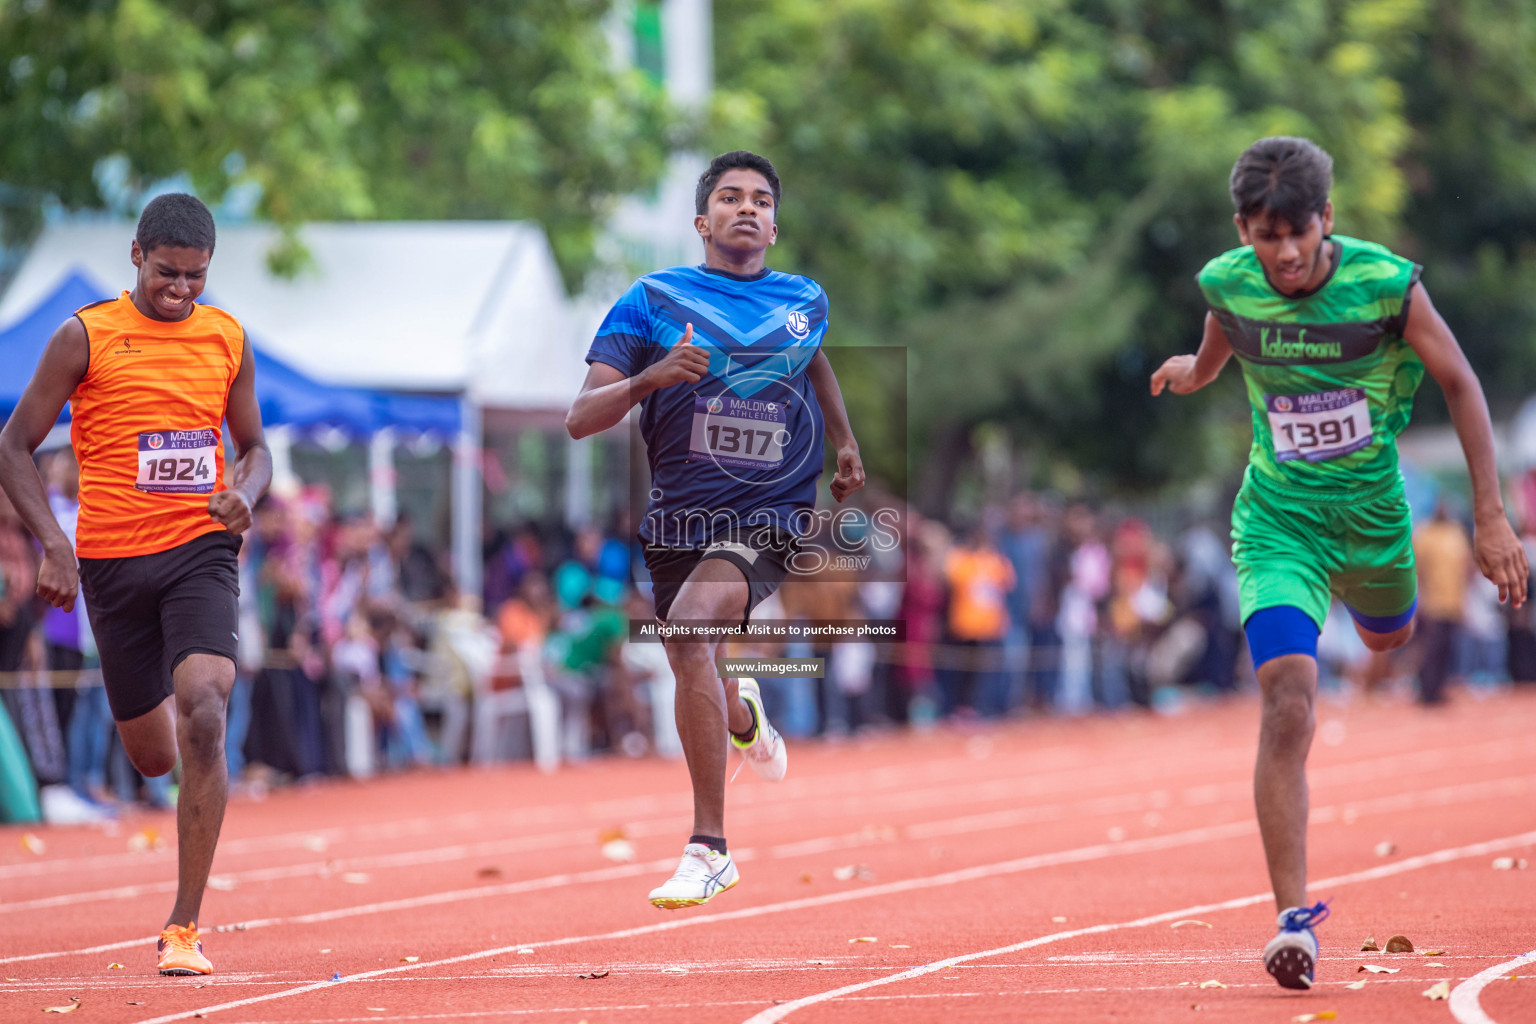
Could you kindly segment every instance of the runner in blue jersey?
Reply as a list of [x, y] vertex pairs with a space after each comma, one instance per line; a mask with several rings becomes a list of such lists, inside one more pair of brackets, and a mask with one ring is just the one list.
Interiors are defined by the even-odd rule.
[[[830, 491], [839, 502], [864, 485], [864, 471], [834, 374], [821, 348], [827, 321], [827, 297], [816, 281], [767, 269], [764, 253], [776, 240], [780, 184], [771, 162], [757, 154], [739, 150], [716, 157], [697, 183], [695, 225], [706, 250], [703, 265], [667, 269], [640, 278], [610, 311], [589, 349], [587, 379], [566, 420], [573, 439], [618, 425], [638, 402], [652, 480], [648, 506], [639, 532], [653, 583], [657, 617], [666, 623], [742, 623], [789, 573], [799, 537], [810, 530], [824, 443], [831, 443], [838, 460]], [[760, 777], [777, 781], [788, 766], [783, 740], [764, 714], [759, 686], [750, 678], [720, 680], [715, 663], [720, 641], [672, 637], [665, 644], [677, 682], [676, 719], [694, 790], [694, 827], [675, 875], [649, 895], [652, 904], [666, 910], [701, 905], [740, 880], [724, 836], [725, 733]]]

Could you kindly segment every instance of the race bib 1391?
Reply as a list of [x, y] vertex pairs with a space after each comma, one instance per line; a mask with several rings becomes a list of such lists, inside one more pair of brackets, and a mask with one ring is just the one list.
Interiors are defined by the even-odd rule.
[[1265, 401], [1277, 461], [1283, 462], [1299, 458], [1314, 462], [1338, 458], [1369, 446], [1373, 438], [1368, 402], [1364, 391], [1358, 388], [1345, 389], [1298, 395], [1265, 395]]

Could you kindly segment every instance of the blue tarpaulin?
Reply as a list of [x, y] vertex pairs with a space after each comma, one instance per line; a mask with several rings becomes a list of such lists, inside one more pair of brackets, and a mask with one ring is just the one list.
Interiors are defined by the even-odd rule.
[[[247, 334], [256, 360], [256, 390], [264, 424], [303, 428], [327, 426], [364, 436], [383, 428], [451, 435], [458, 431], [461, 422], [459, 400], [450, 396], [410, 394], [322, 384], [263, 351], [257, 337]], [[53, 332], [80, 307], [112, 296], [78, 271], [72, 274], [24, 317], [0, 333], [0, 420], [8, 418], [23, 393]], [[60, 423], [69, 421], [69, 407], [65, 406]]]

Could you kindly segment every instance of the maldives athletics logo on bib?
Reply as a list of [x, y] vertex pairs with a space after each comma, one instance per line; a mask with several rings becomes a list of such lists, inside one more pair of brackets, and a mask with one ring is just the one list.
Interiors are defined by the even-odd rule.
[[147, 444], [150, 450], [160, 450], [164, 445], [164, 437], [160, 434], [156, 433], [150, 435], [147, 439]]

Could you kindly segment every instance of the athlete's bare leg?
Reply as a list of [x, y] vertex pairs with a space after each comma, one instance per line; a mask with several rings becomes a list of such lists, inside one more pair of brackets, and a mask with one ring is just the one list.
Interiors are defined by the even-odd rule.
[[151, 711], [135, 718], [116, 723], [125, 751], [134, 767], [146, 777], [156, 777], [167, 774], [174, 768], [177, 758], [176, 723], [176, 701], [172, 695]]
[[227, 700], [235, 678], [235, 664], [226, 657], [193, 652], [180, 663], [173, 674], [174, 695], [147, 714], [117, 724], [125, 749], [136, 768], [145, 776], [161, 776], [173, 770], [180, 751], [183, 768], [177, 803], [177, 821], [179, 866], [177, 899], [167, 924], [185, 925], [197, 920], [227, 802], [228, 786], [225, 734]]
[[200, 907], [226, 807], [228, 792], [228, 776], [225, 746], [225, 728], [228, 697], [235, 679], [235, 665], [228, 657], [195, 652], [184, 659], [174, 672], [177, 718], [177, 736], [183, 767], [177, 810], [179, 867], [177, 900], [168, 923], [184, 924], [199, 919]]
[[[694, 799], [694, 834], [723, 837], [725, 774], [728, 756], [727, 728], [742, 734], [752, 727], [752, 714], [738, 695], [736, 680], [721, 681], [716, 664], [719, 641], [703, 642], [680, 639], [666, 641], [667, 654], [676, 679], [675, 717], [692, 783]], [[702, 560], [682, 586], [671, 607], [669, 620], [741, 621], [750, 593], [745, 577], [735, 565], [723, 559], [714, 558]]]
[[1314, 706], [1317, 684], [1317, 661], [1308, 655], [1290, 654], [1267, 661], [1256, 671], [1262, 693], [1262, 721], [1254, 781], [1255, 806], [1278, 910], [1306, 905], [1306, 833], [1309, 803], [1305, 766], [1315, 726]]
[[1401, 647], [1407, 643], [1414, 631], [1414, 622], [1410, 622], [1397, 630], [1389, 633], [1377, 633], [1366, 629], [1357, 622], [1355, 626], [1357, 633], [1366, 646], [1374, 653], [1385, 653]]

